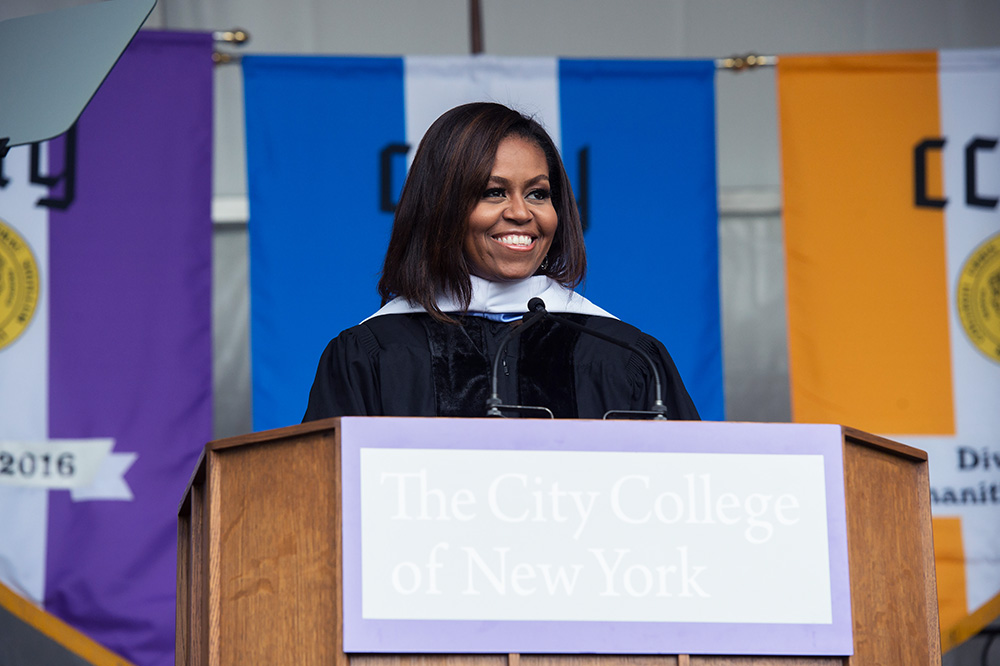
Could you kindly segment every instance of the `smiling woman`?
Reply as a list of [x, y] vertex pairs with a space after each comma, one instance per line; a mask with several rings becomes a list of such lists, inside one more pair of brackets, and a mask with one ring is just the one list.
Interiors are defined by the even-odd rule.
[[473, 274], [489, 281], [509, 281], [525, 279], [536, 272], [546, 257], [558, 225], [558, 217], [551, 201], [548, 166], [543, 151], [536, 144], [515, 135], [503, 140], [498, 147], [486, 190], [470, 214], [463, 247]]
[[[546, 407], [558, 418], [600, 418], [609, 410], [647, 410], [656, 399], [659, 374], [668, 418], [699, 418], [666, 349], [659, 341], [624, 323], [572, 290], [585, 278], [586, 260], [581, 224], [569, 181], [553, 141], [538, 122], [498, 103], [472, 103], [448, 111], [430, 127], [421, 142], [400, 198], [378, 288], [384, 305], [376, 314], [332, 340], [321, 357], [304, 420], [346, 415], [441, 416], [484, 416], [490, 391], [491, 366], [498, 353], [502, 363], [497, 382], [499, 392], [510, 403]], [[507, 342], [507, 334], [521, 323], [531, 298], [541, 298], [549, 311], [563, 313], [569, 324], [546, 319]]]

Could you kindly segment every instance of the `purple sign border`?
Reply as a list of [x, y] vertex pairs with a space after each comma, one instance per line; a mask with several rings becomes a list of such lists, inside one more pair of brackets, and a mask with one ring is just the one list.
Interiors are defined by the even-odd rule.
[[[822, 655], [853, 655], [841, 429], [835, 425], [704, 422], [683, 422], [403, 418], [347, 418], [342, 418], [343, 570], [344, 650], [349, 653], [519, 653]], [[689, 623], [659, 622], [393, 620], [367, 620], [361, 615], [361, 566], [360, 453], [363, 448], [425, 448], [429, 449], [737, 453], [820, 455], [824, 458], [831, 585], [832, 624]]]

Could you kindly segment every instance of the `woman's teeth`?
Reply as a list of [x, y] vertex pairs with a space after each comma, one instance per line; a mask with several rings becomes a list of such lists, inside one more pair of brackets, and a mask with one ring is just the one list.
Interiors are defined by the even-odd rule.
[[520, 246], [530, 246], [533, 241], [532, 237], [527, 235], [513, 234], [495, 237], [497, 241], [507, 245]]

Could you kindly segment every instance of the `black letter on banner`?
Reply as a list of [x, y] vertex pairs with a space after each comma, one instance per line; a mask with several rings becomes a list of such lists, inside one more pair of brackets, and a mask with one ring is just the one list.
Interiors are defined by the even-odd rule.
[[0, 139], [0, 188], [5, 188], [10, 183], [9, 179], [4, 176], [4, 159], [9, 151], [9, 137], [5, 137]]
[[44, 175], [40, 174], [40, 143], [31, 143], [31, 174], [30, 179], [32, 183], [44, 185], [51, 189], [61, 182], [63, 183], [63, 191], [61, 199], [48, 197], [39, 199], [35, 205], [63, 210], [67, 209], [75, 197], [76, 143], [76, 123], [65, 133], [64, 146], [64, 160], [63, 171], [58, 176]]
[[9, 138], [2, 138], [0, 141], [0, 188], [5, 188], [10, 183], [9, 179], [4, 176], [4, 159], [8, 151], [7, 143], [9, 142]]
[[998, 197], [982, 197], [977, 192], [977, 182], [976, 152], [987, 149], [992, 150], [997, 146], [997, 139], [976, 137], [967, 144], [965, 150], [965, 183], [966, 203], [970, 206], [992, 209], [997, 207]]
[[578, 194], [577, 199], [577, 204], [581, 221], [582, 231], [586, 232], [589, 227], [589, 147], [585, 146], [578, 152], [578, 171], [577, 190]]
[[383, 149], [380, 154], [380, 211], [391, 213], [395, 211], [396, 203], [392, 199], [393, 192], [392, 169], [393, 157], [400, 154], [405, 156], [409, 150], [410, 146], [406, 144], [397, 143], [395, 144], [390, 144]]
[[927, 196], [926, 189], [926, 152], [931, 149], [940, 150], [945, 146], [946, 140], [941, 138], [934, 138], [921, 141], [914, 149], [914, 183], [915, 203], [916, 207], [943, 208], [947, 203], [947, 198], [937, 199], [932, 199]]

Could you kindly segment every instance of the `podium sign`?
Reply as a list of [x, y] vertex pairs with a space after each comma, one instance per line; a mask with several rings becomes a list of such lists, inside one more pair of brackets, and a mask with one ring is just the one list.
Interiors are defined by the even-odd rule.
[[560, 421], [481, 419], [342, 419], [344, 652], [352, 653], [527, 653], [851, 655], [853, 650], [841, 428], [824, 425]]

